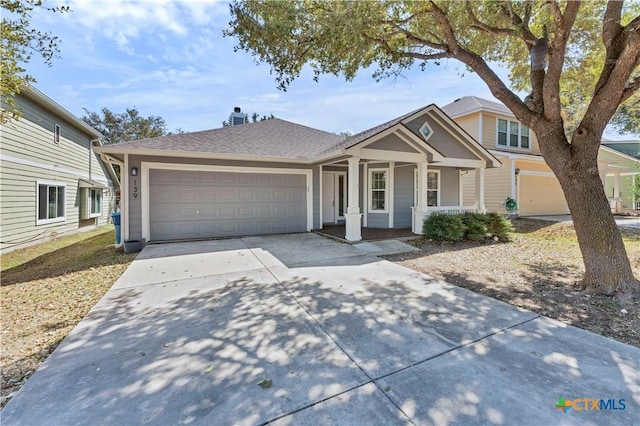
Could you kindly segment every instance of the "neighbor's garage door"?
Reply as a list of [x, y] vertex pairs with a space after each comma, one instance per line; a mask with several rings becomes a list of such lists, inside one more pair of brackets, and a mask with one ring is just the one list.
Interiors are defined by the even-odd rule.
[[151, 169], [149, 177], [149, 213], [150, 237], [151, 241], [172, 240], [294, 232], [303, 232], [307, 230], [307, 205], [306, 176], [302, 174], [285, 174], [243, 173]]
[[540, 176], [524, 175], [520, 174], [520, 191], [519, 216], [568, 214], [568, 207], [559, 183], [555, 177], [547, 176]]

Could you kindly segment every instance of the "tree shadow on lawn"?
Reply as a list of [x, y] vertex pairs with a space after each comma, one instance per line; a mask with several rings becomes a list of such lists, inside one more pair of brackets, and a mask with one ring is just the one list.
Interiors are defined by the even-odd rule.
[[521, 272], [520, 276], [524, 282], [513, 283], [503, 282], [496, 278], [474, 276], [464, 273], [454, 273], [442, 272], [443, 280], [473, 291], [575, 326], [640, 348], [640, 304], [638, 300], [625, 306], [627, 313], [623, 314], [618, 303], [611, 297], [580, 290], [575, 281], [582, 272], [578, 268], [565, 265], [559, 262], [552, 263], [547, 261], [524, 265], [527, 269]]
[[[60, 276], [70, 273], [98, 267], [128, 263], [134, 259], [137, 254], [126, 254], [105, 242], [112, 239], [111, 234], [101, 234], [90, 238], [42, 255], [25, 263], [2, 271], [1, 287], [25, 282]], [[104, 240], [105, 244], [100, 243]]]

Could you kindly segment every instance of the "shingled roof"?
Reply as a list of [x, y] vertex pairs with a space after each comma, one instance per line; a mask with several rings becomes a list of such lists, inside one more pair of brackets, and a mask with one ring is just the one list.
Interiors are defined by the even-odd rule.
[[259, 122], [202, 131], [118, 143], [117, 148], [125, 153], [129, 151], [146, 150], [160, 150], [199, 153], [214, 153], [298, 159], [315, 157], [321, 153], [329, 150], [343, 140], [341, 136], [276, 118]]
[[379, 125], [348, 137], [336, 145], [327, 150], [327, 151], [335, 149], [344, 149], [349, 148], [374, 136], [400, 123], [405, 119], [415, 114], [420, 111], [427, 109], [429, 106], [422, 107], [406, 114]]
[[465, 115], [483, 110], [484, 111], [488, 111], [509, 116], [513, 116], [513, 113], [505, 106], [501, 103], [473, 96], [467, 96], [458, 99], [451, 103], [441, 108], [446, 114], [452, 118], [456, 118]]

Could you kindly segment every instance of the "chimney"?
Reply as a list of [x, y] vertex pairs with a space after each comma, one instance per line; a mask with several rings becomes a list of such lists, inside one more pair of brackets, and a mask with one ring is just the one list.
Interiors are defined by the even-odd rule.
[[244, 124], [248, 122], [248, 118], [246, 114], [242, 113], [240, 107], [234, 107], [234, 109], [229, 118], [229, 122], [231, 126], [239, 125]]

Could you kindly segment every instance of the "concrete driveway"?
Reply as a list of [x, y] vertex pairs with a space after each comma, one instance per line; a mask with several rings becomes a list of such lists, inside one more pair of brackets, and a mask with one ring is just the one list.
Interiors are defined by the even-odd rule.
[[[2, 425], [29, 424], [216, 424], [337, 425], [454, 424], [631, 424], [638, 421], [640, 402], [640, 350], [442, 282], [313, 233], [147, 246], [124, 274], [2, 411]], [[555, 407], [560, 397], [574, 406], [566, 412]], [[586, 402], [582, 399], [603, 399], [605, 404]], [[271, 382], [270, 388], [257, 385], [262, 381]]]

